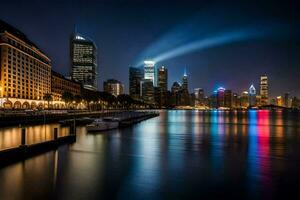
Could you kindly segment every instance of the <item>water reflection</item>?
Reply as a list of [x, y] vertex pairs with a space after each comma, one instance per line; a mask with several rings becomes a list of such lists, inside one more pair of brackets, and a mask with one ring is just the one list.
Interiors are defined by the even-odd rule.
[[[60, 137], [65, 136], [69, 134], [69, 128], [67, 127], [62, 127], [61, 128], [59, 124], [49, 124], [45, 125], [25, 126], [26, 134], [26, 144], [29, 145], [46, 141], [53, 140], [54, 136], [53, 134], [54, 132], [54, 128], [58, 128], [58, 137]], [[21, 128], [19, 127], [10, 127], [6, 128], [0, 128], [0, 150], [16, 147], [18, 147], [21, 143]]]
[[[300, 176], [299, 170], [300, 164], [298, 160], [300, 159], [299, 114], [266, 111], [230, 112], [181, 111], [161, 111], [161, 116], [140, 123], [132, 127], [96, 134], [87, 133], [85, 127], [77, 127], [77, 143], [64, 146], [55, 151], [0, 169], [0, 199], [7, 197], [18, 198], [24, 195], [28, 198], [44, 198], [48, 196], [60, 199], [109, 199], [113, 198], [126, 199], [161, 199], [213, 198], [226, 198], [242, 199], [246, 197], [270, 199], [283, 194], [292, 194], [297, 192], [297, 184], [290, 184], [296, 182]], [[31, 128], [32, 133], [43, 132], [43, 136], [28, 136], [32, 142], [51, 137], [50, 133], [53, 127], [49, 126], [48, 131], [42, 131], [44, 127]], [[13, 144], [14, 140], [5, 138], [5, 144]], [[18, 137], [16, 128], [14, 137]], [[39, 185], [38, 192], [35, 185]]]

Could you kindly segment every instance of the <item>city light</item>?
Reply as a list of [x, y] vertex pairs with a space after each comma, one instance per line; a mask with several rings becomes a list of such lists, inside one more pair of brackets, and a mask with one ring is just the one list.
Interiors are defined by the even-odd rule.
[[155, 62], [151, 60], [146, 60], [145, 59], [144, 64], [149, 65], [155, 65]]
[[9, 0], [1, 2], [0, 27], [0, 199], [209, 199], [295, 199], [299, 196], [300, 114], [299, 84], [300, 46], [300, 13], [297, 5], [290, 2], [285, 4], [264, 2], [189, 1], [136, 1], [124, 0], [113, 3], [109, 1], [78, 0], [64, 1]]

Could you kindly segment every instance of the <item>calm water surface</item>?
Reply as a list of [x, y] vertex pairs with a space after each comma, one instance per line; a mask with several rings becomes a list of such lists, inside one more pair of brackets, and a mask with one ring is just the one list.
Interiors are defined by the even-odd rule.
[[77, 142], [71, 145], [62, 146], [56, 151], [49, 152], [12, 165], [0, 168], [0, 199], [201, 199], [224, 199], [228, 198], [237, 199], [269, 199], [273, 198], [290, 199], [300, 199], [294, 194], [299, 195], [300, 163], [300, 114], [292, 113], [261, 111], [239, 112], [208, 112], [186, 111], [162, 111], [160, 116], [140, 123], [128, 128], [96, 134], [87, 134], [84, 127], [77, 128]]

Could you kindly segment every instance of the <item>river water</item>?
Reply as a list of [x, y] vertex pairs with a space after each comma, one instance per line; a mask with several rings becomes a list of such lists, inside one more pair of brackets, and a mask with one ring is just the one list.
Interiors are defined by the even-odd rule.
[[[100, 133], [87, 133], [85, 127], [77, 127], [77, 140], [74, 144], [61, 146], [58, 150], [49, 152], [36, 156], [24, 161], [0, 168], [0, 199], [201, 199], [252, 199], [291, 198], [299, 193], [300, 163], [300, 114], [289, 112], [251, 111], [247, 112], [232, 112], [212, 111], [210, 112], [173, 110], [175, 111], [161, 111], [160, 116], [142, 122], [131, 127]], [[0, 144], [4, 147], [9, 145], [2, 140], [13, 142], [2, 135], [12, 130], [0, 130]], [[48, 132], [58, 125], [46, 125]], [[11, 135], [17, 139], [18, 128]]]

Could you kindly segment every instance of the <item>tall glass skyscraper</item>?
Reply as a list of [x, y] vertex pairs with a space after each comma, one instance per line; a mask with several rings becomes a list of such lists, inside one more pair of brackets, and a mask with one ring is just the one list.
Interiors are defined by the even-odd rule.
[[158, 84], [157, 84], [159, 91], [159, 102], [158, 102], [160, 107], [165, 106], [166, 106], [167, 99], [168, 83], [168, 71], [166, 67], [162, 66], [158, 69]]
[[252, 84], [249, 89], [249, 102], [250, 106], [255, 106], [256, 104], [256, 90], [253, 84]]
[[144, 79], [147, 80], [151, 80], [153, 84], [153, 86], [156, 86], [156, 79], [155, 66], [155, 62], [150, 60], [146, 60], [145, 62], [144, 60]]
[[261, 105], [267, 105], [269, 101], [268, 86], [268, 77], [266, 75], [262, 75], [260, 78], [260, 91], [261, 101]]
[[71, 76], [73, 80], [80, 82], [83, 86], [85, 88], [91, 90], [96, 90], [97, 88], [97, 48], [94, 42], [89, 39], [84, 37], [77, 33], [76, 33], [72, 35], [70, 44], [71, 68]]
[[190, 96], [188, 88], [188, 77], [186, 72], [186, 68], [184, 71], [184, 74], [182, 78], [181, 96], [181, 105], [185, 105], [184, 106], [190, 105]]
[[143, 78], [143, 69], [141, 68], [130, 67], [129, 70], [129, 93], [131, 97], [135, 99], [139, 99], [140, 98], [142, 94], [142, 90], [141, 85]]

